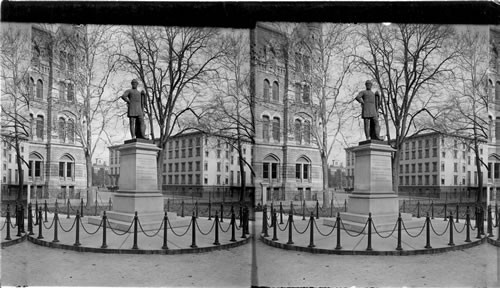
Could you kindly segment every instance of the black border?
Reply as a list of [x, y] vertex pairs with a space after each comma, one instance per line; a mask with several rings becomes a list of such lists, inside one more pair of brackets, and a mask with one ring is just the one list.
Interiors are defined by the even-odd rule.
[[454, 1], [396, 2], [392, 1], [362, 2], [348, 1], [330, 2], [186, 2], [134, 2], [98, 1], [94, 2], [74, 1], [70, 2], [38, 1], [11, 1], [3, 0], [1, 6], [1, 22], [16, 22], [94, 24], [168, 25], [191, 26], [209, 26], [243, 28], [253, 28], [256, 22], [263, 21], [318, 22], [341, 22], [356, 23], [379, 22], [408, 23], [469, 24], [500, 24], [500, 5], [492, 1]]

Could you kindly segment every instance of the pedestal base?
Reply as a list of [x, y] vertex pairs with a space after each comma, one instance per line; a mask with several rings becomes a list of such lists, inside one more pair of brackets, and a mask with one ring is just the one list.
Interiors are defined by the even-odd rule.
[[[109, 211], [105, 214], [107, 215], [109, 224], [113, 229], [121, 231], [126, 231], [130, 228], [129, 232], [133, 234], [133, 220], [136, 213], [125, 213], [113, 211]], [[154, 231], [159, 229], [163, 220], [164, 212], [157, 212], [153, 213], [145, 213], [138, 215], [139, 221], [141, 226], [144, 231]], [[172, 227], [183, 227], [188, 226], [191, 220], [191, 217], [184, 217], [186, 218], [177, 217], [177, 213], [173, 212], [167, 212], [167, 216], [170, 224], [169, 229]], [[87, 218], [89, 224], [100, 225], [102, 216], [90, 216], [85, 218]], [[139, 232], [142, 231], [138, 227]]]

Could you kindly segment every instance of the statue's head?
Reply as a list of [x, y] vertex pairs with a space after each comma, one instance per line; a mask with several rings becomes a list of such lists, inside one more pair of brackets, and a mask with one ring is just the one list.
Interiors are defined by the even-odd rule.
[[372, 82], [369, 80], [368, 79], [365, 83], [365, 85], [368, 91], [369, 90], [372, 88]]
[[138, 81], [135, 79], [134, 78], [131, 82], [132, 87], [135, 89], [136, 89], [138, 85]]

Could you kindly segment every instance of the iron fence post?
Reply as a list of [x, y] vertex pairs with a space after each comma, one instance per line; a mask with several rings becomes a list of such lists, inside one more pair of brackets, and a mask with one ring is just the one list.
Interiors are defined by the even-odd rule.
[[311, 213], [309, 225], [310, 225], [310, 241], [308, 247], [309, 248], [313, 248], [315, 247], [314, 240], [314, 216], [312, 211]]
[[337, 236], [337, 241], [336, 245], [335, 250], [338, 250], [342, 249], [341, 242], [341, 231], [340, 227], [341, 221], [340, 212], [338, 212], [337, 215], [336, 222]]
[[106, 232], [107, 228], [107, 218], [106, 211], [103, 211], [102, 221], [103, 229], [103, 235], [101, 248], [103, 248], [103, 249], [108, 247], [107, 244]]
[[368, 223], [368, 235], [367, 233], [368, 238], [367, 251], [371, 251], [373, 250], [372, 247], [371, 235], [372, 229], [371, 230], [372, 223], [371, 212], [369, 212]]
[[430, 241], [430, 219], [428, 213], [427, 213], [425, 225], [426, 225], [426, 243], [425, 248], [427, 249], [431, 249], [432, 247]]
[[402, 219], [401, 214], [400, 212], [397, 221], [398, 232], [397, 237], [397, 245], [396, 250], [400, 251], [403, 250], [402, 247], [401, 243], [401, 239]]
[[138, 249], [137, 237], [138, 231], [138, 214], [136, 210], [135, 213], [133, 220], [134, 224], [133, 247], [131, 248], [133, 249]]
[[192, 248], [196, 248], [198, 247], [196, 243], [196, 218], [194, 213], [193, 211], [192, 220], [192, 244], [189, 246]]

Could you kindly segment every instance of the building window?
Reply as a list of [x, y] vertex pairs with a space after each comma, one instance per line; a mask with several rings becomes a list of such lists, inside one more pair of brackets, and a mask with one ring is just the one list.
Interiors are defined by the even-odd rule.
[[434, 162], [432, 163], [433, 167], [433, 172], [437, 172], [437, 162]]
[[185, 158], [186, 156], [185, 149], [182, 149], [181, 152], [181, 158]]
[[302, 157], [298, 159], [296, 165], [296, 179], [299, 180], [309, 180], [310, 178], [310, 170], [311, 164], [303, 157]]
[[36, 134], [38, 139], [42, 139], [43, 141], [44, 129], [44, 117], [40, 115], [37, 116], [36, 129]]
[[193, 157], [193, 150], [194, 149], [190, 148], [188, 150], [188, 157]]
[[68, 102], [73, 102], [74, 98], [74, 84], [70, 83], [69, 85], [68, 83], [67, 98]]
[[408, 173], [410, 172], [409, 168], [409, 164], [405, 164], [405, 165], [406, 170], [405, 168], [407, 174]]
[[270, 120], [269, 116], [264, 116], [262, 117], [263, 121], [263, 137], [264, 141], [268, 142], [269, 140], [269, 130]]
[[201, 169], [201, 162], [200, 161], [196, 161], [196, 171], [200, 171]]
[[302, 124], [301, 120], [297, 119], [295, 121], [295, 139], [297, 144], [301, 144], [302, 140]]
[[444, 172], [445, 170], [445, 163], [443, 162], [441, 162], [441, 171]]
[[192, 166], [193, 163], [192, 162], [188, 162], [188, 171], [192, 171], [193, 165]]
[[309, 121], [305, 121], [304, 124], [304, 142], [306, 144], [310, 144], [311, 140], [311, 128], [310, 123]]
[[196, 155], [197, 157], [201, 156], [201, 149], [202, 148], [198, 147], [196, 149]]
[[221, 162], [217, 162], [217, 172], [221, 172]]
[[437, 157], [437, 148], [433, 148], [432, 150], [433, 152], [432, 153], [432, 157]]
[[66, 139], [66, 123], [64, 118], [59, 118], [58, 129], [59, 127], [59, 137], [61, 142], [64, 143]]
[[411, 164], [412, 168], [412, 173], [415, 173], [416, 171], [416, 164]]
[[266, 79], [265, 78], [263, 85], [263, 97], [264, 101], [269, 101], [270, 99], [269, 91], [270, 89], [270, 82]]
[[69, 143], [74, 143], [74, 121], [71, 119], [69, 119], [67, 125], [67, 138]]
[[273, 120], [273, 137], [274, 141], [280, 142], [280, 119], [276, 117], [274, 117]]
[[37, 83], [36, 93], [37, 97], [38, 98], [42, 99], [43, 97], [43, 84], [42, 80], [38, 80]]
[[185, 162], [182, 162], [181, 165], [181, 172], [185, 172]]
[[201, 176], [202, 175], [198, 174], [196, 176], [196, 184], [199, 184], [197, 185], [201, 184]]
[[168, 172], [173, 172], [173, 164], [171, 163], [169, 163], [169, 167]]
[[179, 163], [175, 163], [175, 172], [179, 172]]
[[206, 161], [204, 164], [204, 171], [208, 171], [208, 164]]
[[425, 172], [429, 172], [429, 163], [427, 163], [429, 162], [425, 163]]
[[220, 159], [221, 157], [221, 151], [219, 148], [217, 151], [217, 159]]
[[304, 85], [303, 90], [303, 102], [305, 103], [309, 103], [310, 101], [310, 87], [308, 85]]
[[422, 171], [422, 163], [418, 163], [418, 172], [421, 173]]
[[263, 179], [269, 179], [269, 169], [270, 163], [263, 163]]
[[454, 163], [454, 172], [458, 172], [458, 163]]
[[221, 183], [221, 175], [217, 175], [217, 184], [220, 185]]
[[274, 101], [278, 102], [279, 100], [279, 86], [277, 81], [274, 81], [273, 84], [272, 93], [272, 97], [273, 101]]
[[299, 103], [301, 102], [302, 94], [302, 88], [300, 84], [298, 83], [296, 83], [295, 86], [295, 100], [298, 104]]

